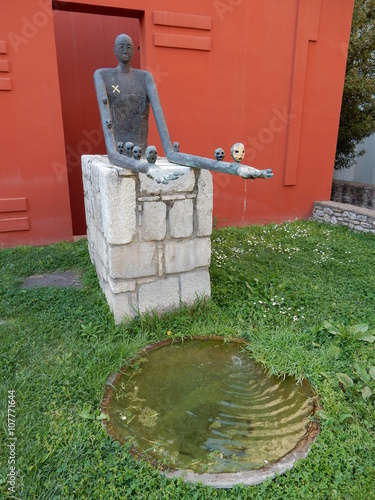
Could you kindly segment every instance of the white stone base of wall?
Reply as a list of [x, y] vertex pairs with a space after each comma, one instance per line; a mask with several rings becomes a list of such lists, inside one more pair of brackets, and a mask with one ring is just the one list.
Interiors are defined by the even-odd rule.
[[82, 159], [82, 166], [88, 243], [91, 260], [95, 265], [100, 284], [117, 323], [146, 312], [162, 313], [173, 310], [182, 305], [191, 305], [198, 299], [210, 297], [210, 285], [209, 268], [211, 256], [212, 210], [213, 200], [212, 176], [209, 171], [188, 168], [171, 164], [165, 159], [158, 159], [157, 165], [167, 169], [180, 170], [184, 175], [166, 185], [158, 184], [147, 176], [113, 166], [104, 155], [84, 155]]

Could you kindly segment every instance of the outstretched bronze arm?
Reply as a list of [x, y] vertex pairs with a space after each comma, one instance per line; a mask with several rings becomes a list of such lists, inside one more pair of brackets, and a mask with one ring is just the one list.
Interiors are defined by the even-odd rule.
[[171, 162], [190, 167], [211, 170], [229, 174], [238, 175], [244, 178], [272, 178], [273, 174], [271, 169], [261, 170], [234, 162], [231, 163], [222, 161], [218, 161], [211, 159], [194, 155], [174, 151], [171, 142], [156, 86], [155, 81], [149, 72], [146, 79], [149, 98], [162, 144], [164, 150], [167, 158]]

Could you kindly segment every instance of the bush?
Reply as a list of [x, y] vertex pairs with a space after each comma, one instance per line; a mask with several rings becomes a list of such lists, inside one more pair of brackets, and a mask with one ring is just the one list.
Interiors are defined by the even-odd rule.
[[356, 151], [356, 147], [361, 141], [375, 132], [375, 97], [374, 93], [375, 85], [375, 0], [356, 0], [354, 8], [346, 71], [336, 155], [335, 164], [335, 169], [349, 168], [354, 164], [357, 157], [364, 154], [365, 150]]

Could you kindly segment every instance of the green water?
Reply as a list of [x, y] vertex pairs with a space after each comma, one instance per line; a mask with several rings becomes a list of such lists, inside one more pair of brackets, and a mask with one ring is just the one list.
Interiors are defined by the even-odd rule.
[[221, 340], [189, 340], [182, 343], [157, 348], [140, 358], [117, 379], [109, 407], [111, 433], [121, 441], [131, 440], [136, 450], [159, 463], [167, 463], [171, 468], [187, 469], [199, 472], [231, 472], [259, 468], [278, 459], [293, 449], [306, 432], [313, 409], [310, 390], [291, 379], [280, 380], [274, 377], [266, 377], [262, 366], [250, 358], [243, 345], [233, 342], [225, 343]]

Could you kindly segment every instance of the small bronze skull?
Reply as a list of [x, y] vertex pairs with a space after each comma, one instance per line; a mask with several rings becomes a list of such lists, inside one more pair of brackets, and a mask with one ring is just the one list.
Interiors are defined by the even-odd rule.
[[215, 148], [214, 154], [217, 161], [222, 161], [224, 159], [225, 155], [225, 153], [223, 149], [221, 148], [217, 148], [216, 150]]

